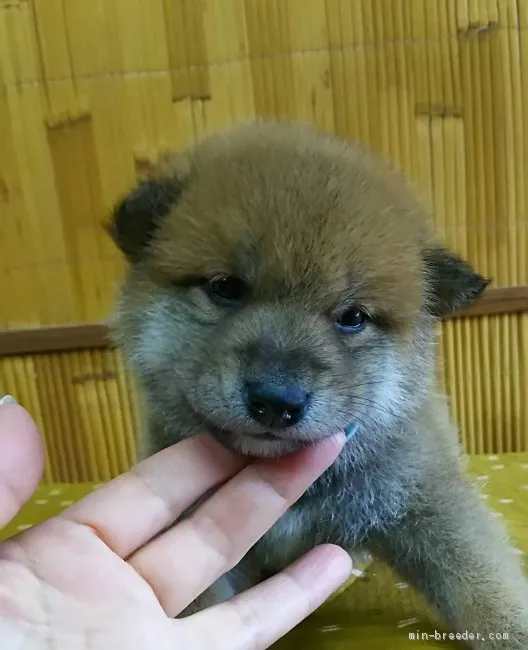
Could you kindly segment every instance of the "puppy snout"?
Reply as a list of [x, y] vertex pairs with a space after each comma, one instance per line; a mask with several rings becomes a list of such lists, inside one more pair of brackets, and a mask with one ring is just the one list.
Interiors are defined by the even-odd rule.
[[248, 382], [246, 386], [246, 402], [249, 415], [255, 420], [266, 427], [285, 428], [296, 424], [301, 420], [307, 408], [310, 396], [303, 388], [293, 385], [280, 385], [264, 382]]

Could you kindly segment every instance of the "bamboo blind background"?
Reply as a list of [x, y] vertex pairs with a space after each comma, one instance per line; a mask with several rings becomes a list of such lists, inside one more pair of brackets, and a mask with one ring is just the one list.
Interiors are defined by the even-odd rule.
[[[528, 284], [527, 226], [528, 118], [528, 3], [521, 0], [84, 0], [0, 0], [0, 326], [9, 328], [98, 321], [107, 318], [122, 271], [122, 261], [99, 225], [114, 201], [161, 153], [182, 147], [207, 132], [256, 116], [296, 118], [368, 143], [415, 179], [434, 210], [439, 236], [501, 286]], [[0, 392], [13, 392], [34, 414], [48, 441], [47, 480], [104, 480], [124, 469], [134, 460], [134, 434], [137, 424], [133, 386], [117, 353], [105, 350], [0, 359]], [[451, 321], [443, 325], [440, 339], [445, 364], [441, 372], [468, 452], [528, 450], [528, 313]]]

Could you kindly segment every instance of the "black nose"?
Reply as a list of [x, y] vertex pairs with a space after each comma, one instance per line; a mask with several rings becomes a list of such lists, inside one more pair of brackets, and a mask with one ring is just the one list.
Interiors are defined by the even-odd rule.
[[295, 425], [303, 416], [307, 406], [309, 398], [308, 393], [300, 387], [294, 386], [280, 386], [263, 383], [247, 383], [247, 406], [250, 416], [263, 425], [267, 427], [283, 428]]

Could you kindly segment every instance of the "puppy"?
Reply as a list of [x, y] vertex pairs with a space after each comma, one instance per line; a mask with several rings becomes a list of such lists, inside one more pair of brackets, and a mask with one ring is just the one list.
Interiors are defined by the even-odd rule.
[[224, 134], [210, 136], [185, 153], [165, 160], [156, 171], [117, 205], [110, 226], [111, 234], [130, 263], [115, 317], [114, 336], [137, 375], [148, 425], [144, 451], [147, 455], [206, 429], [228, 448], [250, 456], [281, 456], [345, 429], [356, 431], [335, 463], [234, 569], [194, 603], [190, 612], [229, 597], [280, 570], [315, 544], [333, 541], [353, 553], [366, 550], [384, 560], [421, 592], [456, 632], [509, 634], [509, 642], [486, 640], [488, 648], [528, 649], [528, 590], [517, 559], [500, 524], [492, 518], [463, 475], [456, 430], [450, 422], [445, 398], [434, 390], [435, 329], [439, 318], [469, 305], [488, 284], [468, 264], [435, 242], [424, 209], [400, 175], [361, 147], [299, 125], [266, 123], [241, 126]]

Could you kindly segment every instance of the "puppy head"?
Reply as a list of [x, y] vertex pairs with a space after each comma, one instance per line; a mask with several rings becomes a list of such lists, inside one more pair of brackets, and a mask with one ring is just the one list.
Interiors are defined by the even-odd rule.
[[487, 283], [459, 258], [434, 243], [422, 208], [399, 176], [361, 148], [303, 127], [273, 124], [244, 126], [204, 140], [187, 153], [164, 161], [154, 175], [118, 204], [109, 229], [131, 265], [121, 296], [113, 333], [137, 371], [152, 417], [166, 432], [157, 447], [206, 429], [228, 446], [249, 455], [282, 455], [357, 423], [359, 442], [387, 435], [419, 406], [433, 380], [432, 357], [435, 319], [469, 305], [483, 290]]

